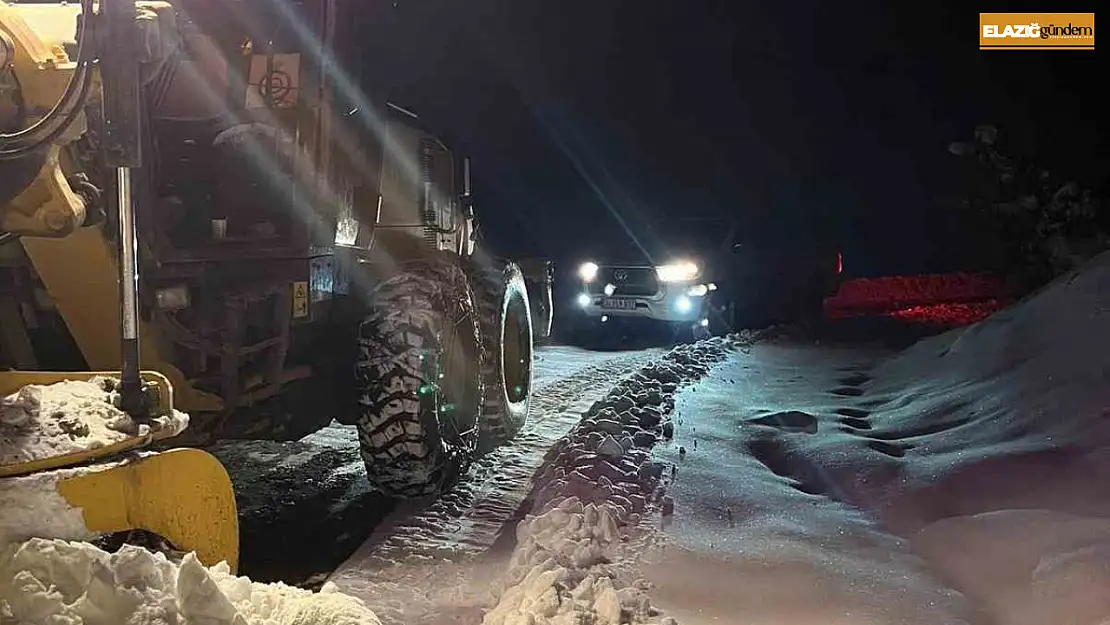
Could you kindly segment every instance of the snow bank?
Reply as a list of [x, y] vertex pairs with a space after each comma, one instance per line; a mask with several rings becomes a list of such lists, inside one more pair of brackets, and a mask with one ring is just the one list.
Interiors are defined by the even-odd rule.
[[96, 449], [155, 431], [169, 430], [173, 436], [184, 430], [188, 422], [187, 414], [175, 411], [172, 416], [160, 416], [147, 423], [138, 423], [119, 408], [120, 398], [117, 390], [118, 380], [99, 376], [88, 381], [65, 381], [48, 385], [28, 385], [15, 394], [0, 399], [0, 465], [14, 464]]
[[699, 378], [734, 349], [751, 344], [757, 335], [747, 334], [681, 346], [622, 382], [588, 411], [579, 425], [553, 447], [536, 477], [531, 514], [517, 526], [517, 544], [496, 606], [485, 615], [483, 625], [568, 625], [587, 622], [602, 625], [657, 622], [664, 618], [651, 604], [647, 584], [624, 565], [640, 547], [642, 517], [650, 506], [664, 504], [661, 478], [667, 468], [652, 460], [650, 449], [660, 439], [672, 436], [669, 414], [674, 406], [674, 394], [681, 384]]
[[[923, 341], [877, 367], [837, 366], [817, 349], [763, 350], [751, 372], [738, 361], [716, 370], [713, 382], [677, 396], [679, 418], [688, 422], [680, 436], [696, 436], [702, 449], [690, 449], [671, 489], [683, 511], [675, 533], [710, 555], [685, 567], [673, 552], [645, 576], [657, 585], [651, 598], [688, 622], [710, 622], [707, 611], [724, 621], [740, 613], [745, 623], [854, 622], [903, 624], [985, 622], [1001, 625], [1093, 625], [1110, 621], [1110, 498], [1110, 382], [1110, 257], [1109, 253], [1024, 300], [971, 326]], [[777, 350], [794, 358], [773, 361]], [[817, 361], [812, 368], [798, 365], [807, 358]], [[740, 385], [725, 385], [734, 374]]]
[[79, 625], [149, 625], [179, 623], [221, 625], [377, 625], [380, 621], [357, 599], [334, 591], [328, 584], [318, 594], [280, 584], [261, 584], [230, 574], [226, 564], [205, 568], [191, 553], [178, 565], [161, 555], [128, 545], [112, 555], [88, 543], [34, 539], [7, 546], [0, 554], [0, 621], [14, 625], [51, 623]]
[[1088, 625], [1107, 622], [1110, 613], [1110, 519], [1088, 517], [1046, 510], [1002, 510], [983, 514], [945, 519], [926, 528], [914, 539], [917, 548], [939, 572], [981, 605], [994, 622], [1009, 625]]
[[807, 446], [803, 455], [835, 477], [840, 494], [859, 507], [873, 511], [889, 528], [906, 537], [962, 592], [977, 600], [991, 621], [1003, 625], [1091, 624], [1110, 620], [1110, 500], [1103, 496], [1110, 488], [1110, 314], [1110, 254], [1103, 254], [1075, 273], [1060, 278], [1038, 292], [976, 324], [923, 341], [875, 369], [852, 410], [867, 421], [865, 431], [856, 431], [861, 442], [887, 456], [877, 461], [846, 457], [847, 443], [826, 437]]
[[82, 469], [67, 469], [40, 473], [25, 477], [0, 479], [0, 623], [7, 625], [156, 625], [182, 623], [210, 625], [379, 625], [377, 617], [358, 599], [338, 592], [333, 585], [326, 585], [319, 594], [279, 584], [261, 584], [231, 574], [224, 563], [209, 568], [200, 564], [194, 554], [187, 554], [181, 562], [170, 562], [163, 554], [128, 545], [111, 554], [87, 542], [68, 542], [95, 538], [85, 526], [81, 510], [73, 508], [55, 491], [57, 481]]
[[[1084, 514], [1110, 515], [1110, 503], [1093, 502], [1087, 493], [1110, 486], [1110, 457], [1100, 451], [1110, 448], [1110, 351], [1110, 253], [1099, 257], [1078, 273], [1062, 277], [1038, 293], [974, 325], [920, 342], [874, 371], [874, 381], [867, 385], [867, 395], [873, 398], [886, 440], [904, 439], [915, 447], [903, 470], [914, 486], [939, 482], [914, 508], [926, 521], [962, 514], [974, 514], [1006, 507], [1046, 507]], [[909, 497], [921, 499], [919, 487]]]

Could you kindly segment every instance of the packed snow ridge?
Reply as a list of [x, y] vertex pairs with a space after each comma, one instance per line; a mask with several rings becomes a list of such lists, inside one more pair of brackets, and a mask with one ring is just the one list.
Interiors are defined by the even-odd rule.
[[651, 606], [647, 584], [622, 565], [643, 534], [641, 523], [648, 510], [665, 503], [660, 479], [667, 468], [651, 459], [651, 448], [659, 439], [673, 436], [669, 415], [674, 406], [674, 394], [682, 384], [702, 377], [733, 350], [753, 344], [757, 335], [743, 334], [681, 346], [622, 382], [588, 411], [578, 426], [552, 448], [537, 476], [531, 514], [517, 526], [517, 542], [497, 605], [484, 616], [483, 625], [558, 625], [674, 622]]
[[209, 568], [201, 564], [192, 553], [176, 564], [162, 554], [127, 545], [112, 555], [87, 543], [58, 540], [34, 539], [9, 545], [0, 552], [0, 622], [15, 625], [63, 624], [68, 625], [378, 625], [378, 619], [357, 599], [335, 591], [328, 583], [318, 594], [280, 584], [263, 584], [232, 575], [225, 563]]
[[28, 462], [101, 448], [132, 438], [145, 436], [153, 431], [169, 431], [170, 436], [178, 434], [188, 425], [188, 416], [181, 412], [156, 417], [148, 423], [138, 423], [121, 409], [117, 380], [107, 377], [96, 377], [86, 381], [69, 380], [47, 385], [28, 385], [11, 395], [0, 399], [0, 466]]

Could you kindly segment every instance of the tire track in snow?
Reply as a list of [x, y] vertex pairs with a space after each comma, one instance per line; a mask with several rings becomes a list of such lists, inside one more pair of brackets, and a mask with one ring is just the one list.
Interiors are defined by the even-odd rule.
[[598, 364], [586, 367], [568, 377], [554, 380], [534, 392], [529, 422], [515, 439], [480, 458], [454, 488], [433, 501], [419, 500], [402, 504], [382, 523], [365, 543], [332, 576], [342, 578], [348, 563], [358, 563], [359, 577], [364, 578], [370, 570], [386, 568], [409, 559], [454, 559], [481, 554], [491, 547], [531, 490], [533, 477], [549, 448], [575, 425], [591, 404], [600, 399], [621, 379], [661, 356], [663, 350], [650, 350], [615, 357]]

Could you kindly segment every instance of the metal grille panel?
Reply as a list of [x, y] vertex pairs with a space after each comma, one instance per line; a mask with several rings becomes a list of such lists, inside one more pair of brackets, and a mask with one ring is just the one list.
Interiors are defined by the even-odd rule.
[[659, 286], [655, 270], [651, 268], [636, 268], [602, 267], [599, 271], [596, 279], [589, 286], [589, 291], [594, 294], [604, 294], [605, 286], [611, 284], [615, 287], [612, 296], [652, 296], [658, 293]]

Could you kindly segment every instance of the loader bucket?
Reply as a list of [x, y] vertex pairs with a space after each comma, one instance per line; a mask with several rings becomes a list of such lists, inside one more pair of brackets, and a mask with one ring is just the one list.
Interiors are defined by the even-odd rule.
[[195, 551], [200, 562], [210, 566], [225, 561], [235, 573], [239, 554], [237, 509], [231, 482], [224, 468], [215, 457], [198, 449], [174, 449], [101, 469], [94, 466], [88, 473], [58, 480], [57, 490], [71, 506], [82, 508], [86, 527], [93, 533], [104, 534], [139, 529], [157, 534], [182, 551]]
[[[81, 509], [86, 528], [93, 534], [107, 534], [132, 530], [145, 530], [160, 536], [181, 551], [194, 552], [202, 563], [210, 566], [225, 561], [234, 573], [237, 568], [239, 552], [237, 511], [233, 488], [226, 470], [215, 457], [201, 450], [187, 448], [143, 454], [138, 448], [173, 435], [171, 431], [155, 429], [145, 436], [133, 437], [99, 448], [0, 467], [0, 479], [73, 467], [57, 480], [56, 490], [72, 507]], [[0, 397], [16, 392], [26, 385], [47, 385], [65, 381], [85, 381], [98, 376], [116, 377], [119, 372], [38, 372], [0, 371]], [[173, 409], [172, 387], [167, 378], [159, 373], [144, 371], [142, 376], [155, 392], [153, 414], [168, 415]], [[131, 450], [129, 457], [121, 458], [121, 454]]]
[[[0, 466], [0, 477], [23, 475], [51, 469], [77, 465], [100, 458], [110, 457], [167, 437], [167, 433], [155, 430], [145, 436], [135, 437], [89, 451], [60, 455], [29, 462]], [[28, 385], [47, 385], [67, 381], [86, 381], [96, 377], [118, 377], [119, 372], [51, 372], [5, 371], [0, 373], [0, 397], [14, 393]], [[173, 402], [172, 387], [167, 378], [158, 372], [142, 371], [141, 377], [154, 391], [156, 399], [152, 412], [157, 415], [169, 414], [172, 410]]]

